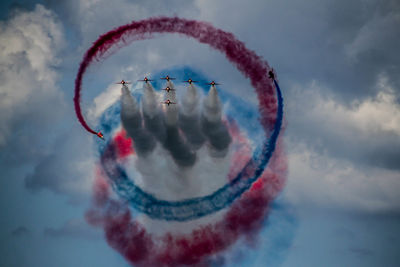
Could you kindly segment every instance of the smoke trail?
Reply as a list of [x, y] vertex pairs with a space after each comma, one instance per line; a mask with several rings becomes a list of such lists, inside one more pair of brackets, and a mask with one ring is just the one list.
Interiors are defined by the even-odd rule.
[[210, 149], [211, 155], [218, 157], [223, 157], [226, 155], [228, 147], [231, 141], [231, 139], [226, 127], [221, 120], [221, 103], [215, 86], [211, 86], [209, 93], [207, 97], [203, 103], [203, 111], [202, 115], [201, 124], [203, 132], [207, 137], [211, 145], [212, 151]]
[[[173, 235], [169, 233], [159, 237], [154, 236], [143, 227], [132, 219], [129, 209], [124, 205], [110, 199], [108, 189], [108, 184], [102, 178], [97, 180], [95, 184], [95, 191], [94, 206], [86, 215], [89, 222], [94, 225], [101, 225], [105, 230], [107, 240], [110, 245], [121, 253], [128, 261], [136, 266], [180, 266], [184, 265], [209, 266], [209, 257], [223, 251], [234, 244], [240, 235], [250, 238], [263, 226], [266, 215], [269, 209], [269, 202], [283, 189], [286, 166], [285, 158], [282, 150], [278, 148], [271, 159], [272, 165], [262, 175], [258, 180], [231, 208], [221, 221], [195, 228], [191, 233], [184, 235]], [[104, 153], [104, 159], [115, 153], [112, 144]], [[247, 158], [242, 158], [243, 159], [232, 164], [246, 165]], [[243, 139], [236, 130], [233, 134], [234, 139]], [[242, 155], [244, 151], [239, 150], [237, 154]], [[246, 155], [251, 158], [251, 153]]]
[[192, 148], [196, 150], [200, 148], [204, 142], [205, 138], [201, 130], [199, 119], [199, 99], [196, 87], [192, 84], [188, 85], [186, 93], [183, 98], [181, 111], [179, 115], [179, 126]]
[[246, 47], [231, 34], [214, 28], [206, 23], [183, 19], [162, 17], [143, 20], [119, 27], [101, 36], [87, 52], [80, 66], [75, 83], [75, 109], [79, 120], [86, 129], [93, 133], [84, 120], [79, 104], [82, 78], [87, 68], [94, 59], [104, 58], [111, 51], [136, 40], [152, 38], [152, 33], [180, 33], [207, 44], [223, 53], [251, 82], [257, 93], [259, 104], [260, 121], [265, 131], [266, 137], [272, 132], [271, 136], [254, 154], [248, 161], [241, 164], [244, 168], [231, 178], [229, 183], [208, 196], [178, 201], [168, 201], [160, 200], [142, 190], [133, 184], [127, 184], [127, 176], [122, 167], [118, 165], [112, 143], [103, 150], [101, 162], [106, 175], [111, 179], [115, 191], [140, 211], [155, 219], [182, 221], [195, 219], [215, 212], [234, 203], [224, 220], [200, 229], [195, 229], [190, 236], [167, 236], [162, 241], [165, 245], [158, 249], [150, 235], [136, 223], [131, 221], [129, 210], [122, 208], [117, 205], [109, 205], [110, 209], [106, 209], [102, 221], [108, 242], [125, 256], [130, 262], [144, 266], [178, 266], [184, 264], [203, 264], [206, 257], [222, 251], [234, 243], [241, 234], [246, 233], [250, 234], [259, 228], [268, 208], [268, 203], [275, 195], [268, 190], [276, 181], [278, 185], [272, 189], [280, 190], [284, 180], [279, 172], [265, 170], [268, 162], [280, 157], [279, 148], [273, 156], [282, 123], [282, 98], [278, 84], [274, 81], [277, 91], [277, 100], [275, 97], [272, 85], [267, 77], [269, 67], [267, 63]]
[[159, 101], [154, 89], [151, 84], [145, 82], [144, 87], [144, 94], [142, 98], [142, 107], [144, 120], [146, 129], [154, 135], [156, 139], [162, 143], [164, 143], [166, 139], [166, 132], [164, 122], [164, 116], [161, 112], [159, 108]]
[[159, 105], [157, 96], [153, 87], [150, 83], [145, 83], [144, 86], [144, 93], [142, 101], [142, 105], [143, 113], [149, 117], [152, 118], [156, 116], [158, 114], [159, 110]]
[[253, 52], [245, 47], [244, 43], [238, 40], [230, 33], [215, 28], [209, 24], [192, 20], [177, 18], [159, 17], [161, 18], [151, 18], [140, 21], [134, 21], [131, 23], [117, 28], [99, 37], [99, 38], [86, 53], [79, 67], [78, 73], [75, 82], [75, 93], [74, 100], [75, 110], [78, 119], [84, 128], [91, 133], [97, 133], [88, 126], [81, 112], [80, 101], [82, 81], [83, 76], [93, 60], [99, 60], [107, 55], [111, 49], [117, 49], [130, 43], [137, 40], [149, 39], [153, 37], [152, 33], [179, 33], [195, 39], [202, 43], [208, 44], [212, 47], [222, 52], [246, 77], [250, 78], [251, 83], [256, 90], [259, 100], [259, 109], [261, 117], [260, 122], [266, 130], [271, 130], [275, 120], [276, 100], [273, 96], [273, 89], [267, 77], [267, 73], [270, 69], [267, 63]]
[[204, 99], [203, 106], [203, 114], [206, 120], [207, 119], [209, 122], [214, 123], [219, 123], [221, 120], [221, 104], [216, 87], [212, 86], [209, 91], [208, 96]]
[[198, 103], [200, 102], [196, 87], [192, 84], [189, 84], [185, 95], [181, 103], [182, 103], [182, 113], [188, 116], [190, 116], [197, 115], [199, 106]]
[[[167, 138], [163, 144], [166, 149], [170, 152], [177, 164], [183, 167], [189, 167], [194, 165], [196, 161], [196, 155], [185, 142], [181, 136], [179, 131], [177, 123], [178, 119], [178, 107], [176, 104], [172, 104], [165, 107], [166, 111], [166, 126]], [[166, 95], [170, 101], [175, 103], [177, 102], [176, 97], [175, 91], [166, 92]], [[169, 81], [168, 86], [172, 89], [174, 89], [173, 83]]]
[[[167, 106], [165, 105], [164, 107], [166, 116], [165, 117], [165, 121], [167, 125], [167, 126], [176, 127], [177, 122], [178, 118], [178, 105], [176, 104], [172, 104]], [[171, 91], [167, 92], [165, 92], [164, 101], [169, 100], [174, 103], [176, 103], [176, 96], [172, 82], [168, 81], [167, 86], [172, 89]]]
[[[163, 146], [164, 148], [168, 150], [175, 161], [179, 166], [186, 167], [193, 166], [196, 160], [196, 155], [188, 146], [184, 141], [180, 135], [177, 127], [178, 109], [174, 104], [164, 107], [166, 110], [165, 115], [160, 111], [159, 107], [160, 103], [154, 89], [151, 84], [145, 83], [145, 87], [142, 104], [143, 115], [146, 128]], [[175, 93], [171, 91], [167, 93], [170, 98], [171, 102], [176, 102]], [[170, 81], [168, 84], [173, 90], [173, 85]]]
[[121, 91], [121, 119], [123, 127], [126, 129], [128, 136], [134, 140], [134, 145], [136, 153], [141, 156], [145, 156], [155, 148], [156, 143], [154, 139], [142, 126], [142, 119], [138, 105], [136, 101], [132, 96], [129, 91], [126, 85], [123, 85]]
[[192, 198], [179, 201], [169, 201], [161, 200], [139, 188], [128, 176], [125, 170], [116, 163], [116, 153], [103, 153], [101, 160], [105, 172], [112, 182], [118, 194], [123, 198], [128, 201], [138, 210], [155, 219], [179, 221], [193, 220], [216, 212], [230, 205], [244, 193], [248, 190], [264, 171], [274, 152], [282, 124], [283, 116], [283, 98], [278, 84], [274, 79], [277, 95], [278, 103], [278, 107], [276, 111], [276, 119], [272, 133], [269, 139], [262, 145], [261, 149], [256, 150], [253, 156], [243, 165], [243, 169], [238, 172], [236, 176], [231, 178], [230, 182], [211, 194], [203, 197]]

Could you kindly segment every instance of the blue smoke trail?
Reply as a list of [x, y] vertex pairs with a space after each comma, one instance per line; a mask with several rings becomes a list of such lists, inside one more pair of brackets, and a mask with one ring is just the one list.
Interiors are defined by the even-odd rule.
[[[126, 172], [120, 165], [116, 163], [117, 155], [115, 145], [111, 142], [105, 145], [98, 141], [101, 158], [101, 164], [106, 174], [112, 182], [112, 187], [118, 194], [122, 198], [128, 201], [137, 210], [146, 214], [151, 218], [170, 221], [184, 221], [193, 220], [216, 212], [230, 205], [233, 201], [241, 196], [246, 191], [247, 191], [263, 172], [267, 165], [275, 149], [277, 140], [281, 129], [283, 117], [283, 100], [280, 88], [276, 80], [274, 82], [277, 94], [278, 109], [273, 131], [268, 141], [263, 144], [262, 148], [258, 147], [254, 153], [252, 158], [233, 180], [210, 195], [188, 199], [180, 201], [170, 201], [160, 200], [136, 186], [132, 180], [130, 180]], [[110, 133], [115, 123], [110, 121], [113, 116], [120, 111], [118, 107], [112, 114], [105, 114], [102, 125], [105, 129], [106, 134]], [[248, 178], [245, 176], [254, 171], [253, 175]]]

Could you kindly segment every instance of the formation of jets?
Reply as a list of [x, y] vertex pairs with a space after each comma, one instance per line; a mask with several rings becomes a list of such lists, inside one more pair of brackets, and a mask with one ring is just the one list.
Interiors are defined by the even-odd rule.
[[[168, 75], [165, 77], [160, 78], [160, 79], [168, 81], [177, 79], [172, 77], [171, 77]], [[198, 81], [193, 80], [190, 78], [187, 80], [183, 81], [183, 82], [191, 84], [193, 83], [197, 83]], [[217, 85], [221, 85], [220, 84], [214, 81], [209, 82], [211, 83], [207, 83], [205, 84], [213, 86]], [[131, 84], [131, 82], [126, 82], [128, 81], [120, 80], [122, 81], [115, 84], [120, 84], [124, 85], [127, 84]], [[144, 78], [144, 79], [137, 81], [141, 81], [147, 83], [150, 81], [155, 81], [145, 77]], [[162, 90], [166, 90], [168, 92], [171, 90], [175, 90], [169, 87], [167, 87]], [[272, 72], [270, 70], [269, 74], [271, 75]], [[271, 79], [271, 76], [270, 77]]]
[[[268, 77], [273, 80], [275, 80], [275, 76], [274, 71], [272, 68], [268, 73]], [[160, 79], [168, 81], [173, 80], [174, 80], [177, 78], [169, 77], [169, 75], [165, 75], [167, 76], [160, 78]], [[176, 103], [171, 101], [168, 99], [160, 103], [167, 105], [176, 104]], [[189, 78], [188, 80], [182, 81], [190, 84], [194, 83], [197, 83], [198, 81], [193, 80]], [[213, 87], [220, 84], [214, 81], [209, 82], [211, 83], [207, 83], [205, 84], [210, 85]], [[122, 80], [119, 82], [115, 84], [120, 84], [124, 85], [127, 84], [131, 84], [131, 82], [127, 82], [127, 81]], [[149, 79], [146, 77], [145, 76], [143, 80], [139, 80], [137, 81], [142, 81], [146, 83], [148, 83], [150, 81], [155, 81], [150, 79]], [[99, 131], [96, 135], [101, 139], [105, 140], [103, 134]], [[176, 90], [169, 87], [165, 87], [167, 88], [161, 89], [164, 90], [167, 92], [173, 91]]]

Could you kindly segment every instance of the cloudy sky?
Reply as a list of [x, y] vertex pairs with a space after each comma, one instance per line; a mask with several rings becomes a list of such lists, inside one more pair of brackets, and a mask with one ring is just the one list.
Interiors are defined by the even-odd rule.
[[[293, 223], [289, 225], [290, 241], [281, 259], [272, 264], [284, 266], [400, 266], [400, 117], [400, 3], [396, 0], [328, 0], [324, 1], [254, 0], [249, 1], [229, 0], [108, 1], [99, 0], [43, 1], [1, 1], [0, 22], [0, 220], [0, 266], [130, 266], [120, 255], [107, 245], [101, 232], [88, 226], [83, 217], [89, 204], [94, 162], [92, 138], [81, 127], [75, 117], [72, 100], [75, 76], [83, 54], [98, 36], [117, 26], [153, 16], [166, 15], [208, 21], [216, 27], [231, 32], [276, 69], [285, 100], [285, 146], [289, 163], [288, 183], [276, 203], [289, 210]], [[84, 87], [91, 88], [84, 93], [82, 102], [88, 116], [95, 117], [97, 109], [107, 101], [99, 95], [114, 88], [112, 83], [122, 79], [135, 80], [158, 70], [180, 65], [188, 65], [223, 83], [232, 93], [251, 103], [255, 96], [245, 93], [250, 84], [223, 56], [205, 46], [178, 36], [167, 36], [148, 41], [143, 41], [123, 49], [106, 60], [105, 64], [95, 64], [84, 79]], [[287, 215], [278, 208], [271, 219]], [[254, 266], [266, 266], [262, 260], [251, 261]], [[255, 257], [264, 252], [255, 250]]]

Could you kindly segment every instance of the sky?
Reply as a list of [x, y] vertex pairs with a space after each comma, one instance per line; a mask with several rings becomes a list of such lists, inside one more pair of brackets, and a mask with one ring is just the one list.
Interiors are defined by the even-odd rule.
[[[285, 129], [284, 144], [289, 164], [286, 186], [272, 207], [271, 218], [260, 234], [260, 245], [249, 250], [252, 256], [241, 260], [245, 266], [396, 266], [400, 263], [400, 120], [400, 3], [395, 0], [258, 1], [222, 0], [114, 1], [90, 0], [52, 1], [27, 1], [2, 1], [0, 11], [0, 211], [0, 266], [130, 266], [120, 254], [108, 246], [101, 231], [88, 225], [83, 217], [90, 203], [96, 157], [92, 137], [86, 133], [76, 119], [72, 101], [75, 76], [84, 53], [100, 35], [120, 25], [154, 16], [175, 16], [209, 22], [216, 27], [232, 33], [263, 58], [275, 69], [284, 98]], [[93, 64], [84, 79], [82, 105], [92, 123], [102, 109], [121, 94], [114, 83], [122, 79], [133, 80], [177, 66], [188, 66], [223, 84], [222, 89], [254, 106], [256, 95], [247, 93], [252, 85], [220, 53], [194, 41], [173, 34], [133, 44], [108, 57], [103, 63]], [[233, 255], [229, 265], [234, 266], [235, 259]]]

